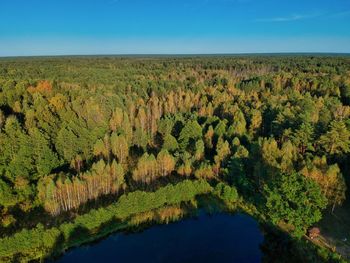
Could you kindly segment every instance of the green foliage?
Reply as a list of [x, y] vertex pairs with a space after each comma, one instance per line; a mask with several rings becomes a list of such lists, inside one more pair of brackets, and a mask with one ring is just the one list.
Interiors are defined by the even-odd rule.
[[238, 200], [238, 194], [236, 189], [234, 186], [230, 186], [221, 182], [222, 183], [217, 184], [214, 190], [214, 192], [217, 196], [226, 201], [230, 202], [234, 202]]
[[184, 151], [189, 145], [190, 139], [194, 140], [195, 142], [198, 138], [199, 140], [202, 136], [202, 129], [200, 125], [199, 125], [197, 121], [188, 121], [181, 131], [179, 136], [180, 148], [180, 149]]
[[218, 121], [220, 122], [215, 126], [214, 133], [217, 137], [221, 137], [225, 135], [226, 131], [226, 122], [222, 121]]
[[195, 144], [195, 158], [196, 160], [200, 160], [204, 157], [205, 147], [203, 140], [197, 140]]
[[174, 151], [176, 151], [178, 148], [178, 143], [175, 137], [174, 138], [171, 134], [167, 134], [164, 136], [164, 140], [162, 148], [171, 152]]
[[238, 111], [234, 113], [233, 119], [233, 123], [231, 127], [229, 128], [233, 130], [232, 134], [240, 136], [243, 135], [246, 131], [246, 121], [244, 115], [241, 111]]
[[282, 174], [273, 181], [270, 186], [265, 187], [267, 201], [266, 203], [267, 213], [276, 225], [282, 221], [291, 225], [294, 227], [294, 234], [299, 237], [303, 235], [308, 227], [320, 220], [322, 216], [321, 211], [326, 207], [327, 201], [325, 197], [323, 196], [319, 187], [316, 183], [305, 177], [297, 173], [290, 174]]
[[327, 153], [331, 154], [337, 154], [346, 153], [350, 152], [350, 132], [347, 128], [344, 122], [338, 121], [334, 121], [330, 124], [328, 132], [320, 137], [320, 144], [321, 144]]
[[229, 143], [226, 141], [225, 141], [220, 137], [217, 144], [216, 149], [216, 153], [217, 153], [214, 159], [216, 163], [221, 163], [219, 162], [225, 161], [225, 160], [230, 154], [231, 153]]
[[[298, 234], [321, 216], [320, 211], [323, 203], [317, 200], [317, 185], [326, 197], [330, 206], [341, 205], [346, 197], [350, 144], [349, 75], [349, 57], [285, 56], [201, 57], [146, 58], [92, 57], [48, 58], [32, 59], [12, 58], [0, 60], [0, 203], [3, 209], [0, 219], [8, 228], [8, 234], [39, 223], [54, 224], [54, 219], [47, 218], [42, 210], [67, 219], [84, 207], [85, 211], [104, 202], [112, 202], [114, 196], [139, 187], [147, 191], [153, 191], [161, 185], [186, 178], [202, 178], [214, 183], [218, 181], [234, 185], [242, 198], [258, 208], [259, 212], [294, 225]], [[91, 229], [99, 225], [100, 218], [109, 219], [111, 214], [95, 211], [90, 214]], [[66, 239], [77, 226], [72, 222], [61, 226], [59, 231]], [[224, 199], [234, 195], [228, 187], [219, 184], [217, 192]], [[137, 199], [127, 211], [142, 211], [142, 199]], [[161, 201], [174, 199], [178, 194], [172, 191], [172, 195], [153, 196]], [[280, 205], [264, 211], [265, 199]], [[300, 202], [311, 209], [305, 212], [309, 220], [301, 214]], [[89, 234], [79, 227], [75, 232], [83, 238]], [[144, 201], [152, 207], [158, 200]], [[289, 180], [280, 174], [292, 174]], [[142, 192], [140, 196], [151, 194]]]
[[46, 175], [48, 175], [50, 172], [61, 164], [62, 164], [59, 160], [56, 153], [51, 150], [50, 146], [48, 141], [44, 136], [39, 130], [34, 128], [34, 129], [30, 131], [30, 137], [32, 141], [32, 154], [36, 164], [36, 169], [38, 173], [39, 176]]
[[16, 196], [14, 195], [13, 194], [11, 189], [4, 181], [0, 179], [0, 206], [2, 206], [6, 208], [15, 204], [16, 204]]
[[117, 219], [125, 220], [132, 215], [152, 210], [167, 205], [177, 204], [192, 200], [197, 195], [211, 192], [213, 190], [208, 183], [204, 181], [192, 181], [186, 180], [175, 185], [169, 185], [158, 190], [150, 193], [138, 191], [121, 196], [117, 202], [105, 208], [101, 208], [97, 210], [92, 210], [88, 213], [78, 217], [71, 223], [65, 223], [57, 227], [46, 229], [41, 225], [29, 230], [25, 229], [10, 237], [0, 239], [0, 260], [4, 262], [11, 262], [15, 257], [27, 260], [33, 259], [44, 258], [60, 251], [56, 250], [73, 245], [76, 241], [82, 241], [89, 236], [77, 235], [76, 229], [85, 229], [85, 232], [91, 233], [100, 227], [107, 224], [112, 224]]
[[350, 105], [350, 85], [346, 84], [343, 84], [341, 88], [341, 96], [344, 102], [344, 104], [349, 105]]

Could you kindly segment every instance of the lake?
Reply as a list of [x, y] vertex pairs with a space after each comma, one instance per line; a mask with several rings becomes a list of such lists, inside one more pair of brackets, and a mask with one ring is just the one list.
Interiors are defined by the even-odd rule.
[[231, 215], [227, 214], [208, 215], [203, 213], [196, 218], [187, 219], [166, 225], [157, 225], [138, 233], [129, 234], [119, 233], [113, 234], [105, 239], [93, 244], [84, 246], [70, 250], [55, 262], [59, 263], [78, 262], [151, 262], [228, 262], [249, 263], [260, 262], [262, 254], [258, 246], [263, 242], [263, 236], [259, 229], [258, 223], [252, 218], [246, 215], [240, 214]]

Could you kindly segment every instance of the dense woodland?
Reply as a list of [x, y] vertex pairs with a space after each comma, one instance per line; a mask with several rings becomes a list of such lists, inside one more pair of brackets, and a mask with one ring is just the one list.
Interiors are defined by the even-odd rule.
[[[60, 223], [78, 219], [91, 210], [111, 204], [122, 213], [118, 204], [133, 194], [144, 194], [145, 198], [124, 207], [126, 212], [142, 203], [150, 209], [189, 200], [197, 195], [211, 191], [224, 200], [240, 199], [252, 205], [274, 225], [288, 225], [292, 236], [299, 238], [326, 214], [345, 203], [350, 178], [350, 57], [307, 56], [159, 57], [83, 57], [1, 58], [0, 63], [0, 233], [4, 247], [0, 247], [0, 258], [25, 250], [23, 241], [19, 249], [17, 238], [31, 231], [59, 234]], [[147, 196], [173, 186], [172, 190], [161, 194], [163, 202], [153, 206], [156, 196]]]

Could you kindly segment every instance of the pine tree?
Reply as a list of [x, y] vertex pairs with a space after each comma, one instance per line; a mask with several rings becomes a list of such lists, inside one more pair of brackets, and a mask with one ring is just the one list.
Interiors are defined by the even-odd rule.
[[313, 145], [312, 145], [314, 137], [314, 130], [311, 124], [309, 123], [302, 123], [298, 130], [295, 131], [292, 137], [292, 140], [294, 144], [298, 147], [300, 154], [304, 155], [307, 150], [312, 151], [314, 151]]
[[180, 144], [179, 145], [181, 150], [184, 151], [188, 145], [190, 139], [196, 140], [201, 138], [202, 136], [202, 129], [201, 127], [196, 120], [192, 121], [188, 121], [181, 131], [179, 136], [179, 140]]
[[347, 128], [344, 122], [340, 121], [333, 121], [330, 125], [327, 133], [321, 136], [319, 142], [322, 147], [330, 154], [337, 154], [346, 153], [350, 152], [350, 132]]

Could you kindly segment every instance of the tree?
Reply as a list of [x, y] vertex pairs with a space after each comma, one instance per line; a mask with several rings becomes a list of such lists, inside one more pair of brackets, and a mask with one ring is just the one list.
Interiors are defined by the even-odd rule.
[[332, 212], [334, 212], [335, 206], [338, 205], [338, 206], [342, 204], [345, 200], [346, 198], [346, 194], [347, 186], [345, 181], [342, 175], [340, 173], [340, 176], [335, 180], [339, 183], [333, 185], [333, 186], [327, 194], [329, 195], [328, 202], [332, 204]]
[[113, 160], [111, 165], [110, 168], [110, 174], [112, 182], [111, 188], [111, 192], [114, 193], [118, 192], [121, 189], [125, 189], [126, 187], [125, 176], [124, 178], [125, 172], [122, 165]]
[[39, 175], [46, 175], [50, 174], [52, 170], [62, 164], [57, 155], [51, 148], [48, 141], [38, 128], [34, 128], [29, 131], [30, 139], [31, 137], [32, 151], [33, 157], [35, 161], [36, 170]]
[[166, 134], [164, 137], [163, 142], [164, 140], [162, 148], [171, 152], [176, 151], [178, 148], [178, 143], [175, 137], [170, 134]]
[[218, 139], [218, 137], [223, 137], [226, 132], [226, 121], [221, 121], [221, 119], [215, 127], [214, 132], [214, 133]]
[[236, 151], [232, 157], [228, 160], [228, 169], [227, 178], [228, 182], [233, 183], [233, 182], [237, 185], [239, 186], [239, 190], [243, 192], [247, 192], [249, 190], [250, 186], [250, 182], [248, 179], [247, 174], [247, 170], [245, 166], [245, 162], [246, 162], [249, 156], [249, 152], [248, 151], [244, 146], [240, 145], [239, 145]]
[[190, 120], [192, 121], [188, 121], [181, 131], [179, 136], [180, 148], [183, 152], [186, 149], [189, 143], [190, 139], [193, 139], [195, 142], [198, 138], [199, 140], [202, 136], [202, 129], [201, 127], [196, 120]]
[[140, 128], [142, 131], [147, 132], [147, 128], [148, 126], [147, 121], [147, 117], [146, 112], [144, 108], [139, 108], [137, 116], [136, 128]]
[[233, 118], [233, 122], [229, 129], [232, 129], [233, 132], [230, 132], [233, 134], [239, 136], [243, 135], [246, 131], [246, 121], [244, 115], [241, 110], [238, 110], [234, 113]]
[[297, 151], [293, 144], [292, 144], [290, 140], [287, 140], [287, 141], [283, 143], [280, 152], [280, 168], [282, 172], [292, 172], [294, 168], [294, 161], [296, 161], [297, 157]]
[[33, 146], [30, 138], [23, 130], [20, 124], [15, 116], [9, 116], [6, 121], [3, 131], [4, 132], [0, 132], [0, 174], [5, 175], [8, 179], [14, 183], [17, 176], [20, 176], [28, 178], [35, 173], [35, 161], [33, 157]]
[[214, 175], [213, 169], [211, 165], [207, 163], [201, 163], [200, 167], [194, 173], [196, 178], [201, 179], [211, 179], [215, 176]]
[[160, 132], [164, 137], [168, 135], [172, 135], [171, 134], [174, 124], [175, 120], [169, 116], [167, 116], [165, 117], [160, 119], [158, 126], [158, 132]]
[[307, 228], [321, 219], [322, 215], [321, 211], [327, 206], [327, 199], [322, 195], [320, 187], [313, 181], [297, 173], [293, 173], [291, 174], [282, 174], [270, 183], [270, 185], [265, 187], [266, 203], [267, 213], [270, 217], [273, 223], [277, 224], [282, 221], [291, 225], [294, 227], [294, 233], [297, 237], [301, 237], [305, 232]]
[[146, 153], [142, 155], [142, 156], [138, 161], [136, 169], [133, 172], [132, 176], [133, 180], [142, 182], [148, 184], [154, 180], [157, 177], [158, 173], [157, 161], [153, 154], [149, 155], [150, 154]]
[[70, 167], [76, 171], [78, 173], [80, 173], [81, 169], [83, 165], [83, 160], [80, 155], [75, 155], [77, 156], [73, 159], [72, 160], [70, 164]]
[[178, 167], [177, 172], [179, 175], [184, 176], [190, 176], [192, 173], [192, 163], [189, 154], [186, 152], [185, 152], [182, 157], [182, 164]]
[[103, 139], [104, 146], [105, 146], [104, 156], [107, 160], [109, 164], [110, 161], [111, 149], [111, 145], [110, 138], [109, 134], [105, 134], [104, 138]]
[[111, 146], [112, 152], [118, 159], [119, 163], [124, 164], [125, 164], [129, 153], [129, 147], [126, 139], [125, 136], [121, 135], [117, 135], [116, 133], [112, 133], [111, 138]]
[[6, 184], [3, 180], [0, 179], [0, 206], [7, 208], [16, 204], [17, 203], [17, 199], [15, 195], [13, 194], [10, 186]]
[[340, 121], [333, 121], [330, 125], [327, 133], [321, 136], [319, 142], [322, 147], [326, 150], [326, 152], [332, 155], [335, 154], [339, 154], [346, 153], [350, 152], [350, 132], [347, 128], [344, 122]]
[[66, 161], [71, 160], [78, 154], [79, 154], [78, 150], [78, 140], [77, 136], [70, 128], [66, 127], [62, 127], [59, 131], [57, 136], [56, 139], [55, 145], [57, 150], [61, 157], [65, 159]]
[[213, 142], [212, 142], [214, 134], [214, 130], [212, 126], [210, 125], [206, 133], [205, 134], [204, 139], [206, 147], [210, 149], [213, 148]]
[[38, 192], [38, 196], [39, 200], [43, 203], [45, 210], [52, 214], [52, 215], [56, 215], [60, 213], [61, 212], [59, 202], [58, 203], [57, 189], [55, 184], [52, 178], [52, 176], [46, 176], [41, 178], [38, 182], [38, 188], [37, 186]]
[[157, 158], [158, 172], [160, 176], [164, 177], [169, 174], [174, 170], [175, 166], [175, 161], [173, 157], [171, 156], [167, 150], [163, 150], [158, 153]]
[[203, 140], [199, 139], [201, 140], [197, 140], [195, 146], [195, 154], [194, 156], [197, 161], [201, 160], [204, 156], [205, 146]]
[[152, 92], [151, 97], [147, 103], [148, 110], [148, 114], [149, 128], [151, 134], [154, 135], [157, 131], [157, 123], [159, 120], [162, 114], [158, 96], [157, 96], [155, 92]]
[[350, 105], [350, 85], [344, 84], [343, 84], [341, 88], [341, 94], [342, 100], [345, 105]]
[[122, 109], [121, 109], [118, 107], [117, 106], [115, 110], [112, 114], [112, 116], [109, 122], [110, 128], [114, 133], [118, 128], [121, 128], [123, 121], [123, 117], [124, 115]]
[[256, 109], [253, 109], [251, 113], [251, 116], [249, 129], [252, 134], [258, 133], [261, 126], [262, 122], [262, 115], [260, 111]]
[[230, 186], [224, 183], [221, 182], [215, 186], [214, 193], [219, 197], [224, 200], [229, 202], [233, 202], [237, 201], [238, 197], [238, 194], [236, 189], [234, 186]]
[[276, 169], [280, 169], [280, 165], [279, 160], [281, 155], [278, 146], [277, 141], [273, 138], [263, 138], [260, 142], [261, 146], [260, 147], [261, 155], [263, 163], [271, 169], [268, 170], [276, 171]]
[[226, 160], [226, 159], [229, 155], [231, 152], [229, 144], [227, 141], [225, 141], [220, 137], [217, 144], [216, 149], [216, 153], [217, 153], [215, 157], [214, 158], [216, 164], [220, 165], [221, 162]]
[[128, 114], [125, 112], [124, 111], [122, 126], [122, 130], [124, 131], [124, 135], [128, 143], [130, 143], [132, 141], [133, 135], [133, 130]]
[[322, 192], [328, 201], [328, 205], [332, 207], [332, 212], [336, 205], [340, 205], [345, 200], [346, 196], [346, 185], [345, 180], [339, 168], [338, 164], [328, 165], [327, 162], [326, 156], [320, 157], [322, 158], [316, 156], [313, 161], [303, 168], [300, 173], [316, 182], [320, 187]]
[[312, 151], [314, 151], [313, 143], [314, 135], [314, 131], [313, 127], [310, 123], [306, 122], [307, 123], [302, 123], [298, 130], [295, 131], [292, 137], [293, 144], [297, 146], [299, 150], [300, 154], [304, 155], [307, 150]]
[[50, 82], [47, 80], [42, 80], [44, 81], [39, 81], [36, 86], [37, 87], [28, 87], [28, 92], [32, 93], [36, 93], [37, 92], [41, 93], [45, 95], [49, 95], [50, 94], [52, 90], [52, 86]]
[[99, 156], [101, 159], [105, 156], [109, 154], [107, 149], [106, 148], [104, 143], [103, 140], [99, 139], [98, 139], [94, 146], [93, 153], [95, 156]]
[[147, 146], [148, 143], [150, 138], [149, 137], [146, 131], [143, 130], [139, 128], [137, 128], [134, 133], [133, 140], [133, 144], [138, 146], [146, 150]]

